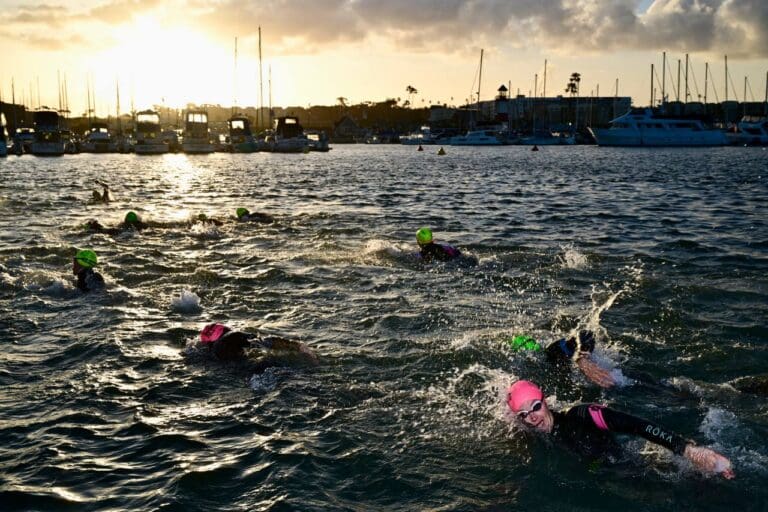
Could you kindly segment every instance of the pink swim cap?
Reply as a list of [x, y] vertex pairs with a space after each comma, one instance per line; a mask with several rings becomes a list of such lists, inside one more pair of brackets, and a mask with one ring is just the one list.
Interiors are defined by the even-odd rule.
[[206, 325], [201, 331], [200, 334], [200, 338], [203, 343], [211, 343], [217, 341], [220, 337], [231, 330], [222, 324], [216, 323]]
[[539, 387], [530, 381], [524, 380], [520, 380], [512, 384], [508, 389], [507, 403], [511, 410], [516, 413], [522, 409], [522, 404], [531, 400], [543, 400], [543, 393]]

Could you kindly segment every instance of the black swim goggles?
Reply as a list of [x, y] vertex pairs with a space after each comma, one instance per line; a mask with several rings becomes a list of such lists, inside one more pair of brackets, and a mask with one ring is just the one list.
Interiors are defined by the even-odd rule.
[[534, 412], [538, 412], [542, 407], [542, 400], [537, 400], [532, 403], [530, 410], [522, 410], [515, 413], [520, 420], [524, 420], [530, 413]]

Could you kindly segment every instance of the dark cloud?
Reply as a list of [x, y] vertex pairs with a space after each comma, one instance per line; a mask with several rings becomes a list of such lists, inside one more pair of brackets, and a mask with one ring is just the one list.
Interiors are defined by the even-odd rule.
[[[255, 2], [232, 0], [110, 0], [80, 11], [67, 13], [63, 7], [47, 4], [26, 4], [5, 16], [3, 24], [15, 30], [17, 26], [39, 27], [38, 38], [52, 37], [43, 28], [69, 29], [68, 22], [90, 20], [106, 26], [128, 21], [135, 15], [152, 11], [168, 24], [183, 24], [203, 31], [222, 41], [238, 36], [253, 45], [258, 25], [264, 28], [264, 43], [271, 55], [291, 53], [313, 53], [341, 43], [361, 43], [371, 38], [381, 38], [391, 42], [395, 47], [412, 52], [438, 52], [447, 53], [471, 51], [480, 46], [507, 50], [511, 47], [530, 47], [550, 51], [607, 53], [622, 50], [667, 50], [673, 52], [706, 52], [727, 53], [736, 57], [768, 57], [768, 0], [655, 0], [643, 14], [638, 12], [642, 0], [317, 0], [279, 0]], [[72, 23], [73, 33], [82, 32], [83, 26]]]

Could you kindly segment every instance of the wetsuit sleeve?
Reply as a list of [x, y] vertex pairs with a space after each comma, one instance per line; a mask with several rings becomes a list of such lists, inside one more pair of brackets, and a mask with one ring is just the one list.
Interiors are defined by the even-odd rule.
[[667, 429], [649, 421], [602, 406], [590, 404], [576, 407], [570, 410], [569, 414], [577, 415], [583, 421], [593, 423], [598, 429], [623, 434], [637, 435], [671, 450], [678, 455], [682, 455], [689, 441]]
[[547, 360], [554, 363], [573, 360], [580, 354], [587, 353], [592, 353], [595, 347], [595, 340], [593, 332], [584, 330], [578, 333], [577, 337], [565, 338], [559, 340], [552, 343], [546, 348]]

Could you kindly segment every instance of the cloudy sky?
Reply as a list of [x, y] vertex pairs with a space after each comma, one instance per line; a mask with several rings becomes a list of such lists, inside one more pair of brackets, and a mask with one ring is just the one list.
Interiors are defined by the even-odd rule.
[[[677, 61], [690, 54], [689, 88], [694, 99], [705, 92], [705, 63], [710, 62], [709, 100], [723, 99], [725, 92], [724, 54], [729, 56], [729, 99], [743, 96], [745, 75], [749, 79], [748, 99], [764, 100], [768, 67], [768, 0], [275, 0], [269, 1], [221, 0], [0, 0], [0, 94], [10, 101], [12, 77], [18, 98], [37, 105], [38, 80], [42, 104], [58, 105], [57, 76], [66, 76], [72, 111], [85, 108], [87, 80], [93, 81], [99, 112], [115, 111], [115, 82], [120, 82], [122, 110], [129, 110], [132, 97], [137, 110], [162, 101], [177, 107], [188, 101], [248, 105], [259, 102], [258, 27], [262, 27], [264, 102], [268, 102], [270, 67], [274, 105], [334, 104], [340, 95], [352, 102], [406, 97], [405, 86], [412, 85], [419, 91], [414, 101], [417, 105], [433, 103], [463, 104], [476, 89], [480, 49], [485, 51], [481, 97], [489, 99], [501, 84], [511, 84], [513, 93], [532, 94], [537, 73], [539, 95], [543, 93], [544, 60], [548, 60], [546, 95], [561, 94], [572, 71], [582, 74], [581, 95], [613, 95], [619, 78], [619, 94], [632, 96], [635, 104], [648, 104], [651, 92], [650, 64], [655, 63], [661, 80], [661, 51], [667, 51], [669, 70], [676, 81]], [[234, 66], [234, 37], [238, 38], [238, 60]]]

